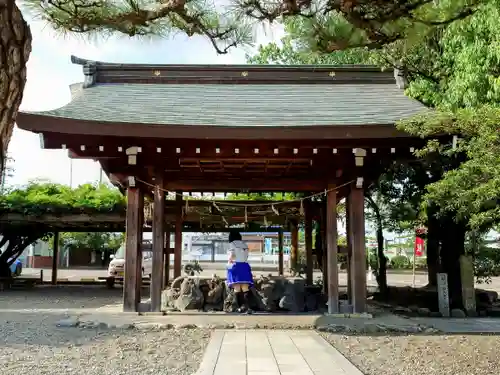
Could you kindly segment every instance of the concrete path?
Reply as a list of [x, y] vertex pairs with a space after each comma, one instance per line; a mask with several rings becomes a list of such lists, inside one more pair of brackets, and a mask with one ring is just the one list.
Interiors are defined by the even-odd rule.
[[364, 375], [341, 354], [314, 331], [272, 330], [216, 330], [212, 335], [199, 369], [195, 375]]

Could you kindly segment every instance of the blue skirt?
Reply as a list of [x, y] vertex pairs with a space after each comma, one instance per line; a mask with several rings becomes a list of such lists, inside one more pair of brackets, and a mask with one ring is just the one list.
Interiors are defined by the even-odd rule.
[[246, 262], [237, 262], [229, 266], [227, 270], [227, 286], [231, 286], [234, 284], [246, 284], [253, 285], [253, 279], [250, 265]]

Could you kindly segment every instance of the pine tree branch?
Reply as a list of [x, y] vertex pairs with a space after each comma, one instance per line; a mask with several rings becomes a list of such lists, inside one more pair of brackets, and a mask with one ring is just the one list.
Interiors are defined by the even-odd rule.
[[206, 36], [219, 54], [226, 54], [230, 48], [242, 44], [248, 44], [251, 40], [247, 27], [241, 21], [237, 22], [229, 17], [219, 13], [200, 0], [154, 0], [150, 1], [134, 0], [126, 0], [122, 2], [111, 0], [47, 0], [42, 2], [35, 0], [26, 0], [26, 4], [40, 16], [58, 30], [74, 33], [96, 33], [100, 35], [120, 33], [132, 36], [158, 36], [163, 37], [178, 31], [184, 31], [188, 36], [199, 35]]

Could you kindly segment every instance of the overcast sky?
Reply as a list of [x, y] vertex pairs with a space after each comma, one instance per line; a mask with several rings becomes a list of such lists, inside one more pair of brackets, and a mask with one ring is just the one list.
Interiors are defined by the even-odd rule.
[[[28, 64], [28, 78], [21, 109], [28, 110], [48, 110], [61, 107], [70, 101], [69, 85], [83, 80], [82, 66], [71, 64], [70, 59], [71, 54], [84, 58], [109, 62], [134, 63], [173, 63], [182, 64], [215, 63], [232, 64], [245, 63], [245, 52], [251, 52], [251, 49], [233, 49], [228, 55], [217, 55], [208, 41], [200, 37], [190, 38], [180, 34], [167, 40], [154, 40], [148, 41], [119, 37], [112, 39], [92, 42], [76, 37], [60, 36], [42, 22], [30, 22], [33, 38], [33, 48]], [[14, 175], [6, 181], [8, 185], [21, 185], [35, 179], [45, 179], [64, 184], [70, 184], [70, 161], [65, 150], [41, 150], [39, 135], [16, 128], [9, 147], [9, 156], [14, 159], [13, 167], [15, 171]], [[93, 161], [73, 160], [73, 185], [98, 181], [99, 177], [99, 165]], [[256, 31], [256, 45], [279, 39], [283, 32], [278, 28], [266, 28]]]

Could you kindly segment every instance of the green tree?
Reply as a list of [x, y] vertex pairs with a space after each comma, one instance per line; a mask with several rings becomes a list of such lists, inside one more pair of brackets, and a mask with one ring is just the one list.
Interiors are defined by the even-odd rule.
[[[64, 185], [48, 183], [33, 182], [22, 188], [17, 188], [4, 191], [0, 196], [0, 215], [15, 214], [40, 217], [46, 215], [84, 214], [109, 213], [124, 213], [126, 206], [125, 198], [117, 189], [108, 187], [104, 185], [95, 186], [90, 184], [82, 185], [74, 189]], [[0, 255], [0, 277], [10, 276], [9, 265], [22, 254], [25, 248], [39, 239], [48, 239], [56, 229], [47, 224], [25, 224], [17, 222], [3, 222], [0, 226], [0, 233], [2, 237], [0, 241], [0, 248], [5, 246], [5, 250]]]
[[[103, 36], [119, 33], [134, 37], [154, 36], [166, 37], [180, 31], [190, 36], [202, 35], [208, 38], [218, 53], [227, 53], [229, 48], [252, 43], [252, 21], [274, 21], [278, 19], [304, 19], [305, 23], [298, 23], [304, 30], [303, 45], [309, 45], [313, 51], [329, 52], [356, 47], [377, 48], [400, 41], [405, 45], [416, 35], [422, 35], [437, 27], [468, 17], [476, 11], [477, 6], [490, 0], [403, 0], [395, 2], [365, 1], [329, 1], [321, 2], [290, 0], [276, 2], [236, 0], [225, 6], [212, 4], [198, 0], [181, 0], [171, 1], [143, 0], [86, 2], [79, 0], [52, 0], [48, 1], [24, 0], [21, 5], [34, 15], [46, 21], [58, 31]], [[0, 0], [0, 14], [3, 21], [0, 25], [0, 50], [9, 51], [0, 62], [0, 168], [2, 168], [26, 81], [26, 66], [31, 50], [32, 37], [29, 26], [14, 0]]]
[[125, 237], [123, 233], [101, 232], [66, 232], [60, 234], [60, 245], [70, 251], [88, 250], [95, 251], [101, 254], [105, 254], [105, 258], [110, 254], [114, 254], [123, 243]]
[[[419, 154], [420, 158], [411, 163], [397, 163], [387, 166], [373, 193], [381, 194], [389, 210], [387, 225], [393, 230], [402, 231], [422, 225], [427, 226], [429, 282], [435, 285], [439, 262], [449, 273], [457, 274], [458, 255], [465, 253], [464, 244], [467, 232], [488, 230], [497, 221], [498, 205], [495, 173], [499, 162], [496, 157], [499, 131], [496, 110], [498, 99], [499, 32], [496, 26], [499, 15], [498, 1], [476, 2], [466, 17], [453, 17], [453, 22], [444, 22], [439, 25], [426, 25], [394, 42], [386, 44], [376, 51], [370, 53], [366, 62], [403, 69], [409, 84], [407, 94], [430, 106], [446, 110], [399, 124], [402, 129], [416, 135], [434, 138], [433, 142]], [[259, 57], [250, 58], [250, 62], [295, 63], [334, 63], [343, 58], [342, 51], [331, 52], [318, 44], [310, 29], [315, 20], [287, 17], [285, 23], [286, 34], [280, 46], [274, 44], [259, 48]], [[439, 133], [460, 136], [458, 147], [454, 149], [450, 138], [436, 137]], [[428, 8], [429, 16], [438, 9], [434, 4]], [[439, 7], [454, 4], [439, 1]], [[480, 105], [488, 103], [493, 106], [477, 109]], [[370, 208], [377, 210], [373, 202], [368, 202]], [[452, 251], [454, 262], [446, 254]], [[470, 108], [457, 112], [461, 108]], [[460, 6], [465, 4], [454, 2]]]

